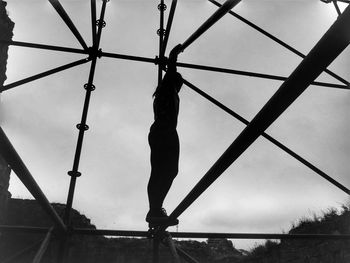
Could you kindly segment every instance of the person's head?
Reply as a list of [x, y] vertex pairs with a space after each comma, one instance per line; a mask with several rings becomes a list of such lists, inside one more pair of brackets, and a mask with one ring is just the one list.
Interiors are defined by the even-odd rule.
[[181, 74], [177, 72], [171, 72], [166, 73], [161, 83], [157, 87], [154, 93], [153, 92], [153, 97], [157, 96], [161, 94], [165, 94], [169, 92], [170, 93], [174, 92], [174, 91], [178, 93], [180, 91], [183, 84], [183, 80]]

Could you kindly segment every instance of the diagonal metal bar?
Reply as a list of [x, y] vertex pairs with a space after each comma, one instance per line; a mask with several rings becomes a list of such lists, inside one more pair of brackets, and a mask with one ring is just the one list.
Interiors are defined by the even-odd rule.
[[44, 194], [29, 171], [9, 140], [4, 132], [0, 126], [0, 154], [6, 161], [11, 167], [18, 177], [26, 187], [46, 213], [48, 214], [55, 224], [59, 231], [66, 233], [66, 227], [65, 225]]
[[48, 0], [55, 9], [60, 16], [75, 36], [81, 45], [86, 51], [88, 48], [83, 38], [77, 29], [67, 13], [66, 12], [63, 7], [58, 0]]
[[[232, 11], [229, 11], [230, 14], [238, 19], [256, 30], [269, 38], [287, 49], [294, 53], [300, 57], [305, 58], [305, 55], [299, 51], [279, 39], [253, 23], [244, 18], [236, 13]], [[328, 69], [323, 70], [331, 76], [348, 86], [350, 86], [350, 82], [349, 82]], [[214, 0], [207, 0], [210, 2], [219, 7], [221, 7], [221, 4]]]
[[330, 28], [316, 45], [294, 71], [291, 75], [258, 113], [251, 122], [241, 133], [215, 163], [170, 215], [171, 218], [177, 218], [227, 169], [276, 119], [287, 109], [324, 70], [350, 43], [350, 32], [347, 27], [350, 22], [350, 8], [349, 6]]
[[[297, 160], [312, 170], [332, 184], [348, 194], [350, 194], [350, 189], [349, 189], [337, 181], [315, 166], [299, 155], [268, 134], [264, 132], [261, 135], [266, 139], [271, 142]], [[184, 79], [184, 84], [217, 106], [232, 116], [246, 125], [250, 125], [249, 121], [244, 118], [209, 95], [191, 83]]]
[[96, 46], [97, 40], [96, 23], [96, 0], [91, 0], [91, 20], [92, 30], [92, 34], [93, 46]]
[[40, 263], [46, 251], [52, 236], [52, 234], [53, 228], [50, 228], [45, 237], [40, 247], [33, 260], [33, 263]]
[[66, 52], [83, 54], [87, 54], [89, 53], [85, 50], [78, 49], [74, 48], [65, 47], [49, 45], [33, 43], [23, 42], [18, 41], [14, 41], [0, 40], [0, 44], [12, 45], [17, 46], [32, 48], [42, 49], [49, 50]]
[[179, 255], [186, 261], [190, 263], [200, 263], [196, 260], [182, 249], [178, 247], [176, 247], [176, 249]]
[[27, 247], [21, 250], [15, 254], [8, 258], [3, 260], [2, 263], [15, 263], [15, 259], [16, 260], [18, 260], [20, 257], [31, 251], [42, 242], [42, 240], [38, 240], [40, 241], [35, 242]]
[[338, 14], [338, 16], [341, 15], [341, 12], [337, 2], [337, 0], [333, 0], [333, 3], [336, 10]]
[[171, 7], [169, 13], [169, 14], [165, 31], [164, 38], [162, 46], [161, 53], [160, 57], [164, 57], [164, 55], [166, 51], [168, 41], [172, 25], [175, 12], [177, 4], [177, 0], [172, 0]]
[[1, 87], [0, 88], [0, 92], [19, 86], [32, 81], [40, 79], [45, 77], [59, 72], [76, 66], [83, 64], [89, 61], [89, 59], [85, 58], [62, 66], [49, 70], [21, 80], [5, 85]]
[[178, 252], [171, 235], [169, 232], [166, 232], [163, 240], [162, 241], [163, 244], [168, 247], [173, 257], [173, 262], [176, 263], [181, 263]]
[[182, 51], [183, 51], [197, 39], [212, 26], [218, 21], [236, 5], [242, 0], [227, 0], [219, 9], [202, 24], [188, 39], [183, 42], [182, 47]]
[[[283, 81], [287, 80], [288, 78], [286, 77], [267, 74], [258, 73], [245, 71], [229, 69], [214, 67], [210, 66], [198, 65], [186, 63], [179, 63], [178, 61], [177, 66], [181, 67], [188, 68], [218, 72], [245, 76], [261, 78], [268, 79]], [[329, 83], [321, 82], [312, 82], [311, 85], [315, 85], [324, 87], [335, 88], [346, 89], [350, 89], [350, 86], [345, 86], [347, 85]]]

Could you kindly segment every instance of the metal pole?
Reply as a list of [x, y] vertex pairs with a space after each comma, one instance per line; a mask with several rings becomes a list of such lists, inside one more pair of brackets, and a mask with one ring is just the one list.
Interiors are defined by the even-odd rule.
[[49, 243], [51, 239], [53, 228], [51, 228], [47, 233], [47, 234], [44, 239], [38, 251], [33, 260], [33, 263], [40, 263], [47, 249]]
[[228, 0], [210, 17], [192, 34], [182, 45], [182, 52], [206, 31], [225, 15], [228, 12], [236, 5], [242, 0]]
[[96, 40], [96, 46], [95, 44], [96, 49], [99, 49], [100, 41], [101, 40], [102, 28], [106, 26], [104, 19], [106, 9], [106, 5], [109, 0], [102, 0], [102, 6], [98, 25], [98, 30]]
[[[265, 132], [261, 134], [264, 138], [268, 140], [287, 153], [296, 159], [328, 181], [341, 190], [350, 195], [350, 190], [346, 187], [329, 176], [324, 172], [290, 149], [277, 140], [272, 137]], [[195, 86], [191, 83], [184, 79], [184, 84], [220, 108], [238, 120], [247, 125], [249, 125], [249, 121], [244, 118], [215, 99]]]
[[177, 218], [228, 168], [273, 122], [283, 113], [324, 70], [350, 43], [350, 31], [348, 28], [350, 21], [350, 7], [348, 7], [336, 21], [290, 76], [256, 116], [237, 138], [214, 164], [199, 182], [178, 206], [170, 215], [171, 218]]
[[174, 259], [174, 262], [177, 263], [181, 263], [179, 256], [177, 252], [177, 249], [173, 241], [170, 233], [168, 232], [166, 233], [165, 234], [165, 243], [169, 248], [172, 255]]
[[333, 0], [333, 3], [338, 14], [338, 16], [341, 15], [341, 12], [339, 7], [337, 3], [337, 0]]
[[61, 219], [53, 208], [40, 188], [25, 165], [20, 157], [17, 153], [4, 132], [0, 126], [0, 154], [6, 161], [11, 167], [11, 168], [22, 182], [44, 210], [50, 217], [53, 221], [58, 229], [62, 232], [66, 232], [66, 227]]
[[42, 240], [40, 240], [23, 249], [12, 256], [8, 258], [1, 262], [4, 263], [10, 263], [17, 259], [26, 253], [29, 252], [41, 243], [42, 243]]
[[37, 233], [38, 234], [47, 233], [49, 230], [49, 228], [45, 227], [38, 227], [26, 226], [8, 225], [0, 225], [0, 232], [4, 232], [19, 233], [26, 233], [33, 234]]
[[55, 9], [60, 16], [75, 36], [81, 45], [86, 51], [88, 48], [84, 40], [72, 21], [69, 16], [66, 12], [63, 7], [58, 0], [48, 0]]
[[152, 58], [143, 57], [127, 55], [112, 53], [105, 52], [101, 52], [101, 56], [105, 57], [121, 59], [128, 60], [143, 62], [152, 63], [156, 64], [156, 59]]
[[[177, 63], [176, 65], [179, 67], [190, 68], [194, 69], [211, 71], [216, 72], [232, 74], [241, 75], [245, 76], [261, 78], [275, 80], [284, 81], [288, 79], [287, 77], [273, 75], [258, 73], [245, 71], [229, 69], [214, 67], [210, 66], [198, 65], [186, 63]], [[350, 86], [345, 86], [347, 85], [329, 83], [321, 82], [315, 82], [315, 81], [310, 84], [325, 87], [335, 88], [346, 89], [350, 89]]]
[[27, 78], [8, 84], [1, 87], [0, 88], [0, 92], [5, 91], [18, 86], [40, 79], [45, 77], [59, 72], [85, 63], [89, 61], [89, 59], [87, 58], [85, 58], [62, 66], [43, 72]]
[[35, 43], [31, 43], [18, 41], [14, 41], [0, 40], [1, 45], [2, 44], [18, 46], [31, 48], [35, 48], [47, 50], [59, 51], [66, 52], [82, 54], [87, 54], [89, 53], [85, 50], [78, 49], [74, 48], [65, 47], [49, 45]]
[[164, 57], [164, 55], [166, 51], [168, 41], [171, 29], [174, 16], [176, 8], [177, 2], [177, 0], [172, 0], [171, 8], [170, 9], [168, 19], [164, 36], [164, 40], [162, 46], [161, 54], [160, 57]]
[[96, 38], [97, 34], [96, 29], [96, 0], [91, 0], [91, 18], [92, 30], [92, 34], [93, 46], [96, 46], [97, 42], [95, 41], [97, 40]]
[[176, 247], [178, 254], [186, 261], [190, 263], [200, 263], [192, 257], [187, 253], [185, 251], [178, 247]]
[[158, 86], [159, 86], [162, 80], [162, 71], [164, 66], [164, 56], [162, 50], [163, 44], [164, 26], [164, 12], [166, 8], [166, 5], [164, 4], [164, 0], [161, 0], [159, 6], [158, 4], [158, 8], [160, 12], [160, 27], [157, 31], [157, 32], [159, 35], [159, 54], [158, 73]]
[[153, 263], [159, 263], [159, 245], [160, 243], [158, 238], [156, 237], [154, 238], [153, 239], [153, 248], [152, 253]]
[[[300, 57], [305, 58], [305, 55], [300, 52], [286, 43], [282, 41], [276, 37], [259, 27], [257, 26], [253, 23], [242, 17], [236, 13], [232, 11], [229, 11], [230, 14], [243, 22], [256, 30], [269, 38], [282, 46], [286, 48]], [[336, 74], [331, 71], [327, 69], [323, 70], [331, 76], [343, 83], [349, 86], [350, 86], [350, 83]], [[221, 4], [214, 0], [207, 0], [210, 2], [219, 7], [221, 7]]]

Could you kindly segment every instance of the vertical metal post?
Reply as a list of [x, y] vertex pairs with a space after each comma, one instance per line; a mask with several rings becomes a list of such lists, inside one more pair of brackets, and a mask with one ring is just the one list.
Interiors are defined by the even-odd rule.
[[168, 19], [164, 36], [164, 41], [163, 39], [162, 47], [161, 56], [165, 56], [164, 55], [166, 51], [168, 41], [173, 20], [176, 8], [177, 2], [177, 0], [172, 0], [172, 2], [169, 13]]
[[166, 5], [164, 4], [164, 0], [161, 0], [159, 6], [158, 4], [158, 8], [160, 12], [160, 27], [157, 31], [157, 32], [159, 36], [159, 55], [158, 74], [158, 86], [159, 86], [162, 80], [162, 72], [164, 65], [164, 54], [162, 54], [163, 43], [164, 27], [164, 12], [166, 8]]
[[160, 242], [158, 237], [154, 237], [153, 240], [153, 254], [152, 252], [153, 259], [153, 263], [159, 263], [159, 248]]

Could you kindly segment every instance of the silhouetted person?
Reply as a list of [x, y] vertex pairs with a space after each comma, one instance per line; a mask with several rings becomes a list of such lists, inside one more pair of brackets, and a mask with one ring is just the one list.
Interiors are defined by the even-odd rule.
[[154, 121], [151, 126], [148, 138], [151, 151], [151, 173], [147, 189], [150, 209], [145, 220], [153, 226], [159, 224], [166, 224], [170, 225], [177, 224], [177, 220], [170, 222], [163, 205], [164, 200], [171, 186], [174, 179], [178, 173], [179, 152], [180, 148], [178, 135], [176, 129], [179, 110], [179, 98], [178, 94], [183, 83], [182, 77], [176, 70], [176, 64], [177, 56], [182, 45], [178, 45], [170, 52], [167, 71], [162, 81], [153, 94], [154, 100], [153, 105], [154, 117]]

